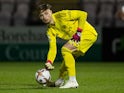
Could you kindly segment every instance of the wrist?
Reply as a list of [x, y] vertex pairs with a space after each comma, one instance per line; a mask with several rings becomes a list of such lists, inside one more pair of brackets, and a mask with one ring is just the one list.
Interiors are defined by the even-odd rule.
[[53, 64], [52, 63], [52, 61], [51, 60], [47, 60], [46, 64], [47, 63]]
[[77, 30], [77, 32], [80, 32], [81, 34], [82, 30], [82, 29], [78, 27]]

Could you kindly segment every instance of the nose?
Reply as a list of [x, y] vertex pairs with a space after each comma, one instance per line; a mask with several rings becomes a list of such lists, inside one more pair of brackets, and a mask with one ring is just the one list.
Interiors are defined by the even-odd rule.
[[48, 18], [47, 17], [43, 15], [42, 18], [44, 19]]

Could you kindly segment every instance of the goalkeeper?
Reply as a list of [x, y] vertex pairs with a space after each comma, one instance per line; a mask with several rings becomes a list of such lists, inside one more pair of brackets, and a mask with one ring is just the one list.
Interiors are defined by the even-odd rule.
[[[67, 40], [67, 44], [66, 42], [61, 49], [62, 55], [64, 60], [63, 60], [60, 68], [60, 72], [58, 80], [55, 82], [55, 86], [57, 86], [60, 88], [77, 88], [79, 85], [76, 79], [76, 73], [75, 62], [75, 58], [82, 55], [83, 56], [92, 45], [93, 45], [97, 38], [97, 33], [95, 29], [86, 21], [87, 19], [87, 14], [85, 11], [75, 10], [64, 10], [54, 13], [53, 13], [51, 9], [51, 5], [47, 4], [41, 4], [43, 5], [39, 5], [39, 16], [42, 21], [43, 22], [48, 25], [47, 35], [49, 40], [49, 49], [47, 57], [47, 60], [45, 64], [46, 68], [50, 70], [53, 69], [54, 69], [53, 63], [56, 56], [57, 50], [56, 42], [56, 38], [58, 37], [62, 39]], [[65, 85], [63, 85], [65, 76], [69, 75], [69, 79]]]

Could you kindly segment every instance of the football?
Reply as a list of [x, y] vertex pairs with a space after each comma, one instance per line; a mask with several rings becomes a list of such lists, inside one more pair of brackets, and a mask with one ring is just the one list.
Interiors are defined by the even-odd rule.
[[35, 74], [35, 78], [37, 82], [45, 86], [49, 81], [50, 83], [51, 77], [49, 70], [48, 70], [44, 68], [43, 69], [39, 69]]

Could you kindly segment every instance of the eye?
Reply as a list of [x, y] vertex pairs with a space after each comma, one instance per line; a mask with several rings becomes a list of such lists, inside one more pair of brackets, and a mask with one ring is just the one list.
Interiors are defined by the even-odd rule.
[[46, 12], [45, 11], [44, 15], [48, 15], [50, 13]]

